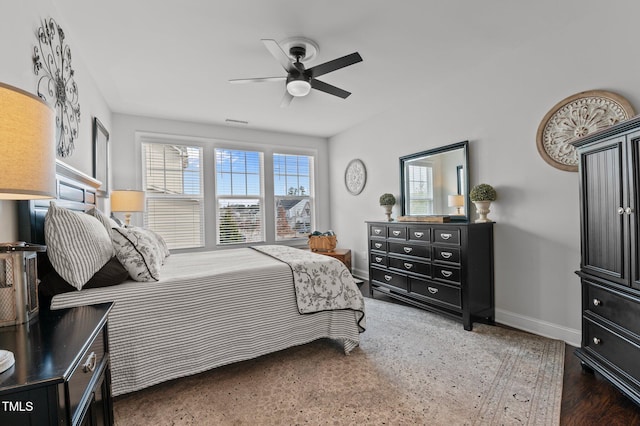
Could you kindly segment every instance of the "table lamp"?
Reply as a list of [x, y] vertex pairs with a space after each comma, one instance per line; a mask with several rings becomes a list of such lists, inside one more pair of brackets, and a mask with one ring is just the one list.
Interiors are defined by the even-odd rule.
[[[27, 200], [53, 198], [56, 196], [55, 125], [55, 115], [53, 109], [37, 96], [12, 86], [0, 83], [0, 200]], [[0, 243], [0, 327], [24, 323], [37, 315], [38, 309], [37, 284], [37, 252], [45, 251], [46, 247], [41, 245], [32, 245], [22, 242]], [[15, 362], [13, 352], [0, 349], [0, 372], [10, 368]]]
[[145, 208], [145, 192], [138, 190], [115, 190], [111, 192], [111, 212], [123, 212], [125, 217], [125, 225], [128, 226], [130, 225], [131, 214], [134, 212], [143, 212]]
[[457, 195], [448, 195], [448, 206], [451, 207], [455, 207], [457, 210], [456, 214], [461, 216], [462, 212], [461, 210], [464, 205], [464, 196], [459, 194], [455, 194]]

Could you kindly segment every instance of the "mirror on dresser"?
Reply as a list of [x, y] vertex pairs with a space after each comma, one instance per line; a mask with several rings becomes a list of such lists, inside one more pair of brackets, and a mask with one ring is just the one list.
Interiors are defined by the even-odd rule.
[[451, 220], [460, 221], [467, 221], [469, 217], [469, 201], [468, 197], [469, 181], [469, 169], [468, 140], [453, 144], [400, 157], [401, 207], [403, 216], [450, 216]]

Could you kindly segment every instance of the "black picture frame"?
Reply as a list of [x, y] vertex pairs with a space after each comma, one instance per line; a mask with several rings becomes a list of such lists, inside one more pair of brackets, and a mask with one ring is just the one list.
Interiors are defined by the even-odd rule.
[[97, 117], [94, 117], [93, 124], [93, 177], [100, 181], [101, 185], [97, 190], [98, 195], [107, 198], [109, 197], [109, 167], [110, 163], [109, 140], [109, 133]]

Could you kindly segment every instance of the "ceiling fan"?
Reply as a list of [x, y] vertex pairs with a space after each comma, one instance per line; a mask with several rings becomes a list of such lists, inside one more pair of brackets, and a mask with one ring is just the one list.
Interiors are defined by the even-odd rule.
[[318, 51], [318, 46], [311, 40], [299, 38], [294, 38], [283, 41], [290, 51], [288, 55], [274, 39], [265, 39], [261, 40], [269, 51], [287, 72], [287, 76], [279, 77], [240, 79], [229, 80], [230, 83], [241, 83], [286, 81], [286, 91], [281, 103], [282, 108], [288, 106], [294, 97], [302, 97], [308, 95], [312, 88], [345, 99], [352, 93], [322, 81], [315, 78], [362, 61], [362, 57], [356, 52], [306, 69], [303, 63], [312, 58]]

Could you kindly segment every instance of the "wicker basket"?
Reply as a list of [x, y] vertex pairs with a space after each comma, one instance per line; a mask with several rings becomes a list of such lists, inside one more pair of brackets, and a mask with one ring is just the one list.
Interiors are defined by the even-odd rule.
[[315, 252], [316, 251], [333, 251], [337, 244], [337, 240], [336, 236], [316, 236], [310, 235], [309, 237], [308, 244], [311, 250]]

